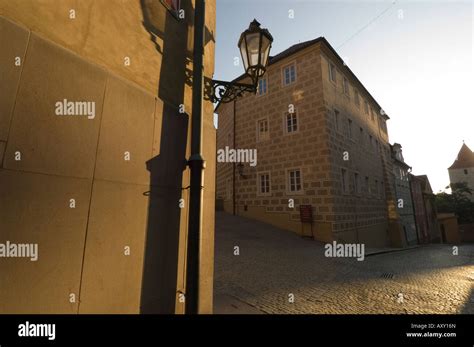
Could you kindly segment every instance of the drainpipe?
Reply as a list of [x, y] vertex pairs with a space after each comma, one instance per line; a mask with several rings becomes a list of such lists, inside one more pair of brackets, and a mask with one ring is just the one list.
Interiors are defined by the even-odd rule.
[[199, 296], [200, 264], [202, 233], [202, 195], [203, 171], [205, 167], [205, 162], [202, 156], [202, 135], [203, 125], [202, 121], [203, 105], [203, 71], [205, 20], [205, 0], [195, 0], [193, 67], [192, 113], [191, 127], [191, 156], [188, 161], [191, 173], [190, 186], [189, 218], [187, 244], [186, 281], [185, 310], [186, 314], [195, 314], [199, 313]]
[[412, 210], [413, 216], [415, 223], [415, 227], [417, 239], [417, 244], [421, 244], [420, 239], [419, 232], [419, 228], [416, 215], [415, 203], [413, 191], [413, 180], [410, 179], [410, 175], [414, 177], [416, 177], [411, 173], [412, 169], [410, 167], [410, 171], [408, 176], [409, 182], [410, 195], [412, 202]]
[[[234, 161], [233, 166], [233, 215], [236, 215], [236, 198], [235, 194], [236, 190], [236, 164]], [[233, 103], [233, 149], [236, 149], [236, 101], [238, 100], [234, 100]]]

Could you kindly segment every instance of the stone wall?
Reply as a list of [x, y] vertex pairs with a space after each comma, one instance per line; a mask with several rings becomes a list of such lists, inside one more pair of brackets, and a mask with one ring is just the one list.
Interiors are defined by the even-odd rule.
[[[185, 291], [185, 233], [187, 228], [188, 198], [189, 173], [184, 164], [190, 153], [190, 140], [192, 89], [188, 76], [192, 71], [193, 2], [184, 2], [185, 19], [177, 19], [158, 1], [142, 0], [82, 1], [28, 0], [17, 2], [0, 0], [1, 84], [4, 91], [0, 97], [0, 149], [2, 160], [0, 168], [0, 242], [38, 243], [39, 257], [37, 262], [16, 258], [0, 258], [0, 271], [4, 279], [0, 284], [0, 313], [92, 313], [183, 312], [184, 305], [177, 294]], [[212, 312], [212, 292], [215, 184], [215, 129], [213, 125], [213, 105], [206, 101], [204, 109], [204, 157], [207, 162], [204, 178], [203, 248], [201, 270], [201, 312]], [[210, 79], [214, 66], [215, 1], [207, 1], [207, 36], [205, 74]], [[65, 100], [95, 103], [95, 117], [58, 115], [56, 103]], [[183, 209], [178, 205], [183, 197]]]
[[[383, 164], [389, 154], [388, 135], [382, 128], [383, 117], [376, 105], [349, 74], [352, 97], [347, 97], [343, 92], [341, 71], [346, 69], [323, 43], [317, 43], [269, 66], [266, 77], [269, 91], [263, 95], [247, 95], [232, 104], [221, 104], [219, 110], [218, 148], [223, 148], [229, 143], [233, 144], [234, 106], [236, 121], [235, 146], [239, 149], [256, 148], [258, 152], [258, 163], [256, 167], [244, 166], [242, 174], [235, 174], [236, 214], [258, 219], [302, 235], [312, 236], [321, 241], [339, 240], [343, 242], [364, 242], [376, 246], [385, 246], [389, 243], [387, 201], [386, 189], [392, 189], [392, 183], [386, 184], [385, 180], [391, 177], [391, 163]], [[226, 211], [232, 211], [232, 193], [233, 176], [231, 163], [218, 163], [217, 197], [228, 198], [224, 204]], [[297, 194], [288, 192], [287, 185], [288, 169], [300, 168], [302, 175], [302, 191]], [[298, 119], [298, 132], [285, 134], [284, 116], [291, 104], [295, 109]], [[258, 192], [258, 173], [269, 172], [271, 177], [271, 191], [263, 197]], [[299, 206], [305, 204], [313, 205], [313, 228], [300, 222]], [[296, 82], [283, 87], [283, 68], [291, 64], [296, 64]], [[263, 141], [257, 140], [257, 121], [267, 118], [269, 126], [269, 138]], [[328, 61], [335, 63], [338, 70], [336, 84], [329, 80]], [[348, 192], [342, 192], [341, 168], [348, 170]], [[353, 87], [357, 87], [360, 97], [360, 106], [355, 105], [353, 97]], [[354, 187], [353, 174], [359, 173], [359, 191]], [[372, 116], [364, 111], [363, 104], [365, 100], [369, 101]], [[340, 126], [336, 130], [334, 109], [339, 111]], [[352, 139], [348, 133], [347, 126], [349, 118], [352, 122]], [[288, 207], [289, 198], [294, 200], [295, 208]], [[343, 157], [345, 151], [350, 155], [346, 162]], [[369, 186], [365, 186], [365, 177], [369, 177]], [[359, 128], [363, 128], [363, 136], [359, 136]], [[369, 135], [373, 140], [373, 144], [369, 145]]]

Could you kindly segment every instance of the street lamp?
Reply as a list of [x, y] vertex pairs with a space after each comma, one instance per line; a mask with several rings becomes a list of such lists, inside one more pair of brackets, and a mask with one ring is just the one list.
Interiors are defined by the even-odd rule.
[[262, 29], [259, 22], [254, 19], [250, 24], [249, 28], [242, 33], [238, 42], [238, 47], [241, 54], [246, 76], [250, 77], [252, 83], [248, 84], [233, 82], [229, 82], [217, 80], [212, 80], [212, 91], [210, 96], [211, 102], [221, 102], [226, 103], [234, 100], [245, 92], [256, 93], [259, 79], [265, 74], [268, 63], [271, 46], [273, 38], [267, 29]]
[[267, 29], [260, 29], [260, 23], [254, 19], [247, 30], [241, 34], [238, 45], [241, 53], [246, 73], [246, 74], [250, 76], [256, 86], [258, 79], [265, 74], [267, 65], [272, 42], [273, 42], [273, 38]]

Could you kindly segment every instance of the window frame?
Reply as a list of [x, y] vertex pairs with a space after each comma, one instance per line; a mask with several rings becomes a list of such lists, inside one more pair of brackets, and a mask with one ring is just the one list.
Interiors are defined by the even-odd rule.
[[329, 81], [335, 84], [337, 84], [337, 70], [335, 64], [331, 63], [333, 62], [328, 61], [329, 80]]
[[353, 125], [354, 123], [352, 119], [348, 117], [347, 120], [347, 128], [348, 126], [347, 134], [349, 139], [354, 141], [353, 134]]
[[[268, 141], [270, 138], [270, 125], [269, 118], [268, 116], [266, 117], [260, 118], [256, 120], [256, 142], [258, 143]], [[267, 125], [266, 130], [267, 128], [266, 134], [267, 132], [267, 137], [263, 138], [259, 135], [261, 135], [260, 128], [260, 122], [263, 122], [261, 121], [265, 121]]]
[[342, 134], [342, 131], [340, 122], [340, 118], [341, 114], [339, 110], [335, 108], [333, 108], [333, 112], [335, 124], [335, 129], [336, 133], [341, 134]]
[[356, 88], [352, 88], [354, 89], [354, 103], [359, 109], [360, 105], [360, 95]]
[[345, 195], [350, 194], [350, 190], [349, 179], [348, 170], [345, 168], [341, 168], [340, 173], [341, 171], [341, 180], [342, 194]]
[[359, 144], [363, 147], [365, 147], [365, 132], [363, 128], [364, 127], [359, 127]]
[[[289, 86], [296, 83], [297, 79], [297, 71], [296, 62], [294, 61], [282, 66], [281, 70], [282, 86], [285, 87]], [[289, 68], [292, 67], [294, 68], [294, 81], [290, 81], [291, 82], [287, 84], [286, 83], [286, 76], [285, 72], [286, 68]], [[291, 80], [291, 73], [290, 75], [290, 80]]]
[[[289, 195], [300, 195], [304, 194], [303, 175], [303, 171], [300, 166], [295, 168], [290, 168], [286, 169], [286, 178], [285, 176], [286, 184], [286, 194]], [[299, 180], [300, 190], [298, 191], [292, 191], [291, 188], [291, 172], [299, 172]]]
[[230, 177], [226, 179], [226, 188], [225, 201], [233, 200], [232, 199], [232, 180]]
[[[269, 171], [261, 171], [257, 172], [257, 196], [270, 196], [272, 195], [271, 180], [271, 172]], [[269, 176], [268, 177], [268, 192], [262, 192], [261, 189], [262, 188], [261, 181], [261, 177], [265, 175]]]
[[353, 172], [354, 186], [354, 194], [360, 196], [362, 192], [361, 185], [360, 175], [359, 172]]
[[[297, 110], [296, 107], [293, 113], [288, 112], [284, 112], [283, 121], [283, 129], [284, 127], [283, 134], [286, 135], [291, 135], [299, 132], [299, 127], [300, 129], [299, 123], [299, 119]], [[296, 123], [296, 130], [288, 132], [288, 115], [295, 115]]]
[[344, 95], [350, 98], [350, 84], [348, 79], [346, 78], [348, 77], [343, 76], [343, 91]]
[[[267, 95], [268, 91], [268, 76], [263, 76], [265, 77], [260, 78], [259, 81], [257, 88], [257, 97], [259, 97]], [[262, 81], [265, 81], [265, 89], [264, 93], [260, 93], [260, 86]]]

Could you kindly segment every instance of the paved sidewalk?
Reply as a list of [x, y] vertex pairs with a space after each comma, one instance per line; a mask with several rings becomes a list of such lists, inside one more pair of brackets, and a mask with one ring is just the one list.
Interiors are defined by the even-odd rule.
[[263, 314], [265, 313], [252, 306], [236, 298], [229, 295], [223, 294], [217, 294], [214, 298], [214, 313], [217, 314]]
[[365, 256], [370, 256], [388, 253], [398, 252], [405, 251], [417, 248], [422, 247], [421, 245], [412, 245], [414, 246], [410, 246], [403, 248], [395, 248], [391, 247], [379, 248], [366, 248], [365, 251]]
[[[323, 244], [302, 238], [290, 232], [259, 222], [218, 212], [216, 218], [215, 296], [216, 300], [215, 313], [261, 313], [315, 313], [320, 314], [343, 313], [474, 313], [474, 303], [470, 302], [473, 294], [474, 274], [474, 245], [463, 245], [459, 247], [459, 255], [453, 255], [451, 245], [431, 245], [366, 257], [363, 262], [352, 258], [325, 258]], [[234, 254], [237, 246], [238, 255]]]

